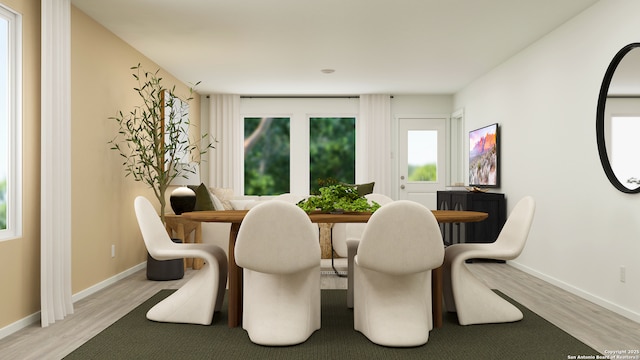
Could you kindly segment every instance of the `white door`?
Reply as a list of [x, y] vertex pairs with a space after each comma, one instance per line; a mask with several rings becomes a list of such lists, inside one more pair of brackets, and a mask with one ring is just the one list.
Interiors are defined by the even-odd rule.
[[415, 201], [422, 204], [431, 209], [437, 209], [436, 195], [438, 190], [445, 190], [446, 158], [446, 118], [405, 118], [399, 117], [398, 122], [398, 198]]

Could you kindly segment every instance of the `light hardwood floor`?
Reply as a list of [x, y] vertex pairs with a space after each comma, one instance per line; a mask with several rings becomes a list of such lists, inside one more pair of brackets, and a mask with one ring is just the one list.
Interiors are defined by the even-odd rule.
[[[640, 350], [640, 324], [591, 303], [527, 274], [506, 264], [490, 263], [475, 263], [469, 265], [473, 272], [493, 288], [499, 290], [603, 354], [607, 350]], [[0, 341], [0, 359], [60, 359], [127, 313], [161, 289], [177, 288], [183, 280], [164, 282], [147, 281], [143, 270], [74, 304], [74, 314], [46, 328], [42, 328], [35, 324], [5, 338]], [[346, 289], [346, 278], [328, 274], [331, 268], [327, 260], [323, 260], [322, 288]], [[344, 270], [344, 258], [336, 262], [337, 270]], [[190, 269], [185, 278], [189, 277], [192, 271]]]

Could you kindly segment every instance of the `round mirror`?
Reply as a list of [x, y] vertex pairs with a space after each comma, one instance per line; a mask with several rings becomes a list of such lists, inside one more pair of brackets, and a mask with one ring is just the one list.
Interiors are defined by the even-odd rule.
[[612, 60], [607, 70], [600, 90], [597, 108], [596, 125], [597, 142], [601, 163], [610, 182], [619, 190], [626, 193], [640, 193], [640, 142], [637, 138], [640, 133], [640, 43], [632, 43], [621, 49]]

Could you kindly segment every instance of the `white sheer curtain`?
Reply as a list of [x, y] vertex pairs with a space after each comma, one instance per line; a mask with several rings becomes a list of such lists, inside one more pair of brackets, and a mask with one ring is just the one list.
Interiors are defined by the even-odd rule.
[[376, 95], [360, 95], [360, 109], [356, 127], [356, 183], [363, 183], [375, 181], [374, 191], [391, 197], [391, 124], [390, 95], [374, 94]]
[[42, 0], [41, 5], [41, 78], [41, 258], [41, 325], [45, 327], [73, 312], [71, 283], [71, 137], [70, 94], [70, 0]]
[[244, 178], [243, 165], [243, 147], [242, 120], [240, 114], [240, 96], [228, 94], [212, 94], [209, 100], [209, 134], [217, 139], [216, 149], [210, 150], [209, 159], [209, 186], [232, 188], [236, 194], [240, 194], [243, 187]]

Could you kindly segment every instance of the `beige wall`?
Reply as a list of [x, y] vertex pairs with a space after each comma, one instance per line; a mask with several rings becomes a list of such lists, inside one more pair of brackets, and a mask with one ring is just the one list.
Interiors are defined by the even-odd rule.
[[40, 31], [40, 0], [0, 0], [1, 3], [22, 14], [23, 26], [23, 137], [23, 238], [0, 242], [0, 288], [2, 292], [0, 299], [0, 328], [39, 311], [40, 305], [40, 245], [40, 217], [39, 213], [40, 191]]
[[[132, 88], [136, 85], [129, 69], [140, 62], [147, 70], [155, 71], [158, 66], [78, 10], [72, 6], [71, 21], [72, 117], [72, 293], [77, 293], [114, 276], [146, 260], [146, 254], [133, 211], [133, 199], [138, 195], [144, 195], [154, 199], [151, 190], [129, 178], [125, 178], [118, 154], [109, 149], [108, 141], [112, 139], [117, 129], [114, 121], [108, 119], [119, 110], [130, 111], [137, 102], [137, 95]], [[40, 101], [40, 0], [0, 0], [0, 2], [23, 14], [23, 172], [23, 212], [24, 230], [22, 239], [0, 242], [0, 286], [3, 294], [0, 298], [0, 329], [38, 312], [40, 308]], [[163, 82], [166, 87], [176, 86], [176, 93], [185, 99], [188, 95], [188, 87], [162, 71]], [[199, 125], [199, 111], [191, 111], [192, 123]], [[191, 109], [200, 109], [199, 96], [190, 103]], [[111, 257], [111, 244], [116, 245], [116, 257]]]
[[[114, 120], [108, 119], [121, 110], [126, 113], [140, 104], [138, 95], [133, 89], [137, 84], [130, 69], [140, 62], [147, 71], [155, 71], [158, 66], [76, 8], [72, 8], [71, 46], [72, 90], [72, 255], [72, 292], [76, 293], [126, 270], [146, 260], [146, 255], [133, 210], [133, 199], [139, 195], [144, 195], [157, 204], [150, 189], [143, 184], [134, 182], [130, 177], [125, 178], [121, 158], [107, 143], [117, 134], [117, 126]], [[180, 83], [171, 74], [161, 73], [164, 86], [171, 88], [175, 83], [178, 96], [185, 98], [189, 96], [188, 87]], [[190, 102], [191, 109], [200, 109], [199, 97]], [[192, 111], [192, 122], [199, 124], [199, 112]], [[115, 258], [110, 257], [112, 244], [117, 249]]]

